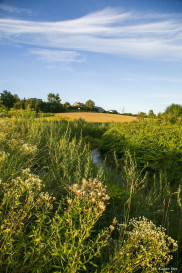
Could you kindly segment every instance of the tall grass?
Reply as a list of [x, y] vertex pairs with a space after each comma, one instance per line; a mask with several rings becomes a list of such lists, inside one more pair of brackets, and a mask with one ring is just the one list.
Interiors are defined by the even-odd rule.
[[[0, 222], [0, 272], [7, 272], [135, 272], [140, 269], [144, 272], [155, 272], [155, 268], [167, 264], [172, 258], [170, 254], [177, 249], [177, 244], [174, 240], [167, 236], [162, 228], [158, 228], [145, 218], [129, 221], [132, 210], [132, 200], [139, 198], [138, 193], [142, 193], [146, 178], [137, 168], [136, 161], [127, 152], [125, 163], [122, 169], [121, 182], [115, 184], [105, 167], [100, 171], [92, 161], [91, 150], [84, 137], [94, 132], [93, 136], [98, 137], [105, 129], [100, 125], [96, 128], [92, 125], [87, 126], [83, 121], [73, 122], [28, 118], [2, 119], [1, 121], [0, 144]], [[118, 211], [124, 216], [120, 217], [121, 223], [115, 218], [113, 204], [119, 200]]]

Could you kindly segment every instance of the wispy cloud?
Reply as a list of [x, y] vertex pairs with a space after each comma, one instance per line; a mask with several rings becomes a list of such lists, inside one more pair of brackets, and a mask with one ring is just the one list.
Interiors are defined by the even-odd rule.
[[0, 19], [0, 35], [1, 39], [5, 39], [11, 42], [22, 43], [41, 47], [54, 48], [62, 50], [83, 51], [122, 55], [140, 58], [154, 58], [164, 60], [175, 60], [182, 59], [182, 17], [172, 14], [148, 14], [133, 12], [135, 11], [126, 12], [121, 9], [116, 9], [108, 8], [101, 11], [86, 15], [84, 17], [73, 20], [53, 22], [40, 22], [20, 20], [10, 19]]
[[32, 11], [31, 13], [31, 10], [22, 8], [19, 8], [5, 4], [0, 4], [0, 10], [10, 13], [15, 13], [19, 14], [22, 13], [26, 13], [30, 15], [31, 15]]
[[36, 55], [38, 58], [40, 60], [47, 63], [61, 63], [67, 65], [68, 65], [71, 63], [79, 63], [84, 61], [85, 60], [78, 52], [74, 51], [65, 51], [59, 50], [41, 49], [33, 49], [29, 51], [31, 52], [29, 53]]

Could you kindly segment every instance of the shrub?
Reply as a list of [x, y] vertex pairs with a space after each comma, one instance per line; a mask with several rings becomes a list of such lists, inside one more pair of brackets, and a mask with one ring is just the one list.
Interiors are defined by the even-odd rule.
[[148, 220], [144, 217], [138, 219], [131, 219], [128, 225], [126, 230], [124, 226], [124, 237], [123, 236], [123, 225], [119, 225], [119, 229], [121, 234], [121, 238], [124, 238], [124, 240], [122, 240], [118, 243], [117, 250], [113, 259], [110, 266], [111, 267], [107, 266], [102, 272], [117, 272], [124, 273], [135, 272], [140, 269], [144, 272], [156, 272], [162, 267], [169, 263], [172, 258], [171, 253], [177, 250], [177, 243], [170, 237], [165, 234], [165, 229], [161, 227], [157, 228], [153, 222]]
[[78, 270], [86, 270], [86, 266], [93, 263], [93, 258], [100, 255], [100, 250], [107, 244], [108, 238], [104, 235], [109, 232], [107, 229], [100, 232], [94, 237], [91, 237], [92, 230], [95, 224], [104, 212], [106, 203], [109, 198], [106, 194], [106, 189], [99, 181], [89, 181], [83, 180], [81, 186], [75, 184], [69, 189], [73, 192], [72, 199], [67, 199], [68, 206], [59, 200], [55, 214], [52, 210], [55, 198], [43, 190], [44, 186], [39, 177], [32, 174], [28, 168], [22, 172], [22, 176], [7, 182], [1, 182], [0, 225], [1, 225], [0, 234], [0, 240], [1, 244], [0, 253], [0, 272], [49, 272], [53, 269], [59, 270], [59, 272], [78, 272]]
[[[44, 191], [44, 186], [39, 177], [31, 173], [29, 169], [22, 171], [22, 176], [7, 182], [0, 181], [1, 191], [0, 216], [0, 240], [1, 244], [0, 253], [0, 272], [81, 272], [85, 271], [94, 272], [97, 267], [100, 272], [133, 272], [133, 270], [141, 268], [148, 272], [155, 272], [155, 268], [167, 264], [171, 259], [170, 253], [177, 249], [177, 245], [175, 241], [164, 234], [164, 229], [158, 228], [150, 221], [144, 218], [138, 220], [134, 219], [129, 222], [128, 226], [118, 224], [115, 217], [110, 227], [100, 230], [94, 231], [95, 224], [102, 215], [105, 210], [109, 197], [106, 193], [106, 187], [100, 182], [95, 179], [87, 181], [83, 179], [81, 185], [75, 184], [70, 187], [71, 194], [67, 198], [67, 202], [61, 200], [56, 204], [53, 196]], [[101, 265], [103, 250], [108, 248], [113, 249], [114, 245], [114, 255], [110, 255], [111, 259], [110, 263]], [[120, 238], [115, 240], [111, 238], [112, 232], [117, 229], [120, 231]]]

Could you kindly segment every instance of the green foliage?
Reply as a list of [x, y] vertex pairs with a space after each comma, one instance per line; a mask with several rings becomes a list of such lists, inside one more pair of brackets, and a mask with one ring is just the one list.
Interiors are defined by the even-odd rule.
[[150, 118], [154, 118], [155, 116], [154, 112], [152, 111], [154, 110], [149, 110], [148, 117]]
[[[44, 181], [47, 185], [48, 189], [54, 189], [57, 195], [62, 194], [66, 184], [78, 183], [83, 177], [87, 178], [96, 176], [96, 167], [92, 163], [91, 152], [88, 145], [84, 143], [81, 134], [81, 123], [70, 123], [66, 121], [49, 121], [42, 119], [33, 119], [29, 114], [25, 119], [25, 117], [15, 120], [10, 120], [3, 124], [6, 138], [3, 136], [2, 151], [6, 151], [10, 156], [2, 165], [3, 172], [6, 177], [12, 177], [14, 171], [16, 173], [21, 168], [26, 168], [31, 166], [34, 169], [40, 172], [41, 178], [45, 177]], [[21, 146], [25, 145], [33, 146], [37, 146], [37, 152], [30, 157], [28, 154], [22, 154]], [[86, 135], [86, 127], [84, 130]], [[13, 147], [11, 143], [15, 143]], [[16, 167], [19, 165], [20, 168]]]
[[22, 102], [20, 101], [18, 101], [14, 103], [13, 108], [17, 110], [18, 109], [22, 109]]
[[149, 163], [148, 169], [152, 172], [163, 170], [163, 172], [167, 172], [169, 180], [172, 182], [179, 182], [182, 174], [181, 170], [182, 164], [181, 160], [182, 154], [181, 144], [182, 126], [175, 124], [173, 125], [165, 123], [158, 123], [158, 121], [151, 123], [146, 122], [140, 123], [135, 123], [125, 124], [111, 125], [109, 129], [102, 135], [100, 142], [100, 148], [102, 152], [108, 153], [111, 157], [115, 151], [117, 155], [121, 161], [126, 149], [130, 150], [132, 154], [135, 154], [138, 165], [141, 169], [147, 163]]
[[86, 107], [90, 108], [94, 108], [95, 104], [95, 102], [91, 100], [87, 100], [85, 104]]
[[135, 114], [129, 113], [121, 113], [121, 115], [128, 116], [137, 116]]
[[177, 193], [177, 201], [180, 208], [181, 210], [182, 208], [182, 204], [181, 191], [181, 185], [179, 185], [179, 187], [176, 193]]
[[12, 93], [6, 90], [5, 90], [1, 93], [0, 94], [0, 100], [2, 104], [7, 110], [8, 111], [12, 106], [13, 108], [13, 104], [16, 102], [17, 98], [17, 94], [16, 96], [11, 94]]
[[69, 108], [71, 106], [69, 102], [65, 102], [64, 105], [65, 108]]
[[63, 105], [61, 103], [55, 101], [51, 102], [45, 103], [45, 108], [43, 108], [44, 113], [45, 112], [49, 112], [56, 113], [63, 112], [65, 111]]
[[182, 105], [176, 104], [171, 104], [171, 105], [167, 107], [164, 113], [160, 113], [159, 111], [157, 118], [158, 116], [158, 119], [164, 122], [175, 124], [175, 123], [180, 124], [182, 123]]
[[61, 104], [61, 100], [59, 96], [59, 94], [49, 93], [48, 96], [48, 102], [45, 102], [40, 99], [34, 98], [20, 100], [18, 96], [16, 94], [12, 95], [11, 93], [6, 90], [1, 93], [0, 94], [0, 111], [4, 111], [4, 109], [8, 111], [12, 108], [15, 110], [27, 110], [36, 111], [36, 113], [41, 112], [45, 112], [43, 113], [49, 112], [56, 113], [60, 112], [64, 112], [65, 110], [64, 106]]
[[137, 116], [140, 121], [144, 120], [147, 116], [148, 115], [144, 112], [140, 112]]
[[[97, 165], [92, 163], [92, 153], [88, 142], [88, 136], [92, 136], [93, 142], [105, 136], [111, 129], [119, 127], [102, 124], [90, 124], [81, 120], [74, 122], [52, 120], [35, 118], [38, 114], [31, 111], [25, 116], [0, 120], [0, 180], [0, 272], [120, 272], [131, 272], [138, 268], [151, 273], [155, 266], [166, 264], [170, 259], [169, 254], [176, 250], [176, 243], [165, 235], [163, 231], [155, 226], [145, 219], [129, 223], [130, 214], [137, 212], [139, 216], [147, 213], [148, 206], [153, 209], [156, 201], [156, 208], [161, 210], [163, 196], [171, 198], [172, 194], [167, 183], [162, 176], [159, 184], [157, 176], [154, 185], [148, 184], [147, 175], [137, 165], [136, 159], [130, 153], [123, 150], [124, 164], [120, 168], [120, 163], [115, 153], [115, 159], [117, 171], [114, 176], [111, 170], [104, 167], [98, 171]], [[181, 205], [180, 188], [174, 196]], [[164, 215], [164, 222], [166, 222], [166, 214], [164, 210], [158, 216]], [[114, 216], [119, 216], [122, 224], [118, 223]], [[156, 245], [164, 240], [164, 245]], [[107, 192], [105, 187], [100, 181], [107, 185]], [[117, 138], [118, 147], [120, 145], [119, 138]], [[153, 248], [149, 247], [149, 241]], [[151, 212], [147, 214], [151, 216]]]
[[59, 94], [49, 93], [48, 96], [48, 102], [43, 102], [35, 105], [35, 109], [38, 113], [38, 111], [47, 112], [55, 113], [64, 112], [65, 110], [64, 111], [64, 107], [61, 103], [61, 100]]
[[58, 94], [50, 93], [48, 95], [48, 101], [52, 103], [55, 102], [60, 103], [61, 100], [59, 94], [57, 93]]
[[167, 114], [174, 115], [172, 116], [177, 117], [181, 115], [182, 113], [182, 106], [178, 104], [171, 104], [171, 105], [167, 107], [164, 113]]
[[[80, 190], [75, 183], [71, 189], [74, 193], [73, 199], [68, 199], [68, 204], [64, 210], [61, 201], [56, 205], [57, 209], [53, 213], [53, 206], [55, 202], [55, 197], [50, 196], [47, 192], [43, 192], [44, 186], [38, 176], [31, 174], [29, 169], [25, 169], [21, 176], [7, 183], [1, 181], [1, 185], [0, 222], [1, 226], [0, 235], [1, 246], [0, 251], [0, 266], [1, 272], [49, 272], [54, 269], [58, 272], [77, 272], [81, 270], [85, 271], [88, 264], [93, 264], [93, 259], [100, 255], [100, 250], [107, 245], [108, 238], [104, 235], [109, 231], [107, 230], [99, 232], [95, 237], [90, 237], [93, 227], [102, 214], [105, 209], [104, 201], [100, 201], [101, 199], [95, 190], [97, 189], [102, 193], [105, 189], [100, 182], [83, 180]], [[95, 193], [95, 198], [90, 196]], [[106, 195], [105, 199], [109, 199]]]
[[80, 272], [87, 271], [88, 267], [90, 272], [95, 272], [95, 267], [99, 266], [94, 262], [101, 256], [103, 248], [112, 247], [113, 241], [111, 237], [113, 231], [118, 228], [121, 235], [120, 239], [115, 240], [115, 248], [112, 259], [106, 265], [100, 264], [103, 268], [100, 272], [132, 272], [136, 268], [143, 268], [148, 272], [155, 272], [155, 267], [167, 264], [171, 258], [170, 253], [176, 251], [177, 245], [175, 241], [169, 237], [165, 235], [164, 231], [157, 227], [151, 222], [144, 218], [138, 221], [132, 219], [125, 228], [123, 234], [123, 225], [118, 224], [115, 217], [110, 227], [94, 234], [93, 230], [96, 223], [102, 216], [109, 198], [106, 194], [106, 187], [96, 180], [83, 180], [81, 185], [75, 184], [69, 188], [73, 192], [72, 197], [67, 199], [68, 205], [64, 204], [64, 200], [55, 203], [56, 198], [44, 191], [44, 185], [38, 176], [32, 174], [28, 168], [22, 172], [22, 176], [8, 182], [1, 181], [0, 226], [0, 239], [1, 243], [0, 254], [0, 266], [1, 272], [51, 272]]
[[[135, 219], [131, 219], [128, 225], [127, 230], [125, 234], [125, 242], [121, 241], [111, 263], [111, 267], [107, 266], [102, 272], [117, 272], [124, 273], [135, 272], [138, 270], [142, 270], [142, 272], [158, 272], [157, 270], [165, 266], [172, 258], [171, 254], [170, 256], [171, 251], [176, 251], [177, 247], [177, 243], [170, 237], [166, 236], [165, 231], [162, 227], [157, 228], [153, 222], [143, 217], [144, 218]], [[122, 234], [123, 226], [121, 225], [120, 229], [120, 233]]]

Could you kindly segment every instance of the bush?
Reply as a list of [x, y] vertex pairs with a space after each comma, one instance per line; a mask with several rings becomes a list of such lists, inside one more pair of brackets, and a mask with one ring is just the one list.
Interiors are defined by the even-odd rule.
[[[177, 250], [177, 243], [170, 237], [166, 236], [165, 231], [162, 227], [157, 228], [153, 223], [144, 217], [138, 220], [136, 219], [131, 219], [126, 229], [125, 225], [118, 225], [120, 230], [121, 238], [121, 242], [118, 244], [116, 253], [112, 260], [111, 265], [106, 267], [104, 272], [121, 272], [125, 273], [134, 272], [141, 269], [143, 273], [144, 272], [155, 272], [169, 263], [172, 258], [171, 253]], [[123, 235], [123, 229], [124, 231], [124, 238]]]
[[93, 263], [93, 258], [100, 255], [100, 250], [106, 245], [108, 240], [106, 234], [108, 230], [99, 232], [95, 237], [90, 237], [94, 226], [97, 221], [102, 215], [105, 209], [105, 206], [109, 197], [105, 194], [106, 189], [98, 180], [90, 181], [83, 180], [81, 186], [75, 184], [69, 189], [73, 192], [72, 198], [67, 200], [68, 206], [61, 201], [58, 202], [56, 211], [53, 213], [53, 206], [56, 198], [44, 191], [44, 186], [39, 177], [32, 174], [28, 168], [22, 172], [22, 176], [7, 182], [1, 181], [0, 225], [1, 223], [0, 238], [1, 243], [0, 254], [0, 266], [1, 272], [43, 272], [50, 272], [51, 269], [55, 269], [61, 272], [77, 272], [82, 269], [86, 270], [86, 266]]
[[[94, 272], [96, 267], [103, 267], [102, 272], [131, 272], [137, 268], [143, 268], [147, 272], [155, 272], [155, 267], [167, 264], [171, 259], [170, 253], [177, 249], [177, 245], [174, 240], [166, 236], [163, 229], [159, 228], [145, 218], [138, 220], [131, 220], [123, 233], [123, 225], [119, 225], [115, 217], [111, 226], [101, 231], [93, 232], [96, 223], [105, 210], [107, 202], [110, 198], [106, 193], [106, 189], [100, 181], [94, 180], [87, 181], [83, 179], [81, 185], [75, 184], [69, 188], [72, 193], [67, 199], [67, 205], [62, 199], [56, 204], [53, 196], [44, 191], [44, 185], [38, 176], [31, 173], [29, 169], [23, 170], [21, 176], [8, 182], [0, 181], [1, 192], [0, 215], [0, 240], [1, 244], [0, 253], [0, 266], [1, 272], [49, 272], [53, 270], [56, 272], [81, 272], [85, 271]], [[103, 248], [114, 247], [109, 245], [113, 242], [112, 233], [117, 227], [120, 231], [121, 238], [115, 242], [114, 254], [111, 262], [104, 266], [98, 259], [101, 255]]]
[[158, 124], [154, 119], [153, 123], [149, 123], [145, 122], [141, 123], [133, 123], [127, 124], [111, 125], [105, 133], [101, 137], [99, 146], [100, 150], [112, 157], [115, 152], [119, 159], [123, 161], [125, 150], [129, 149], [133, 155], [135, 154], [138, 165], [141, 169], [148, 162], [149, 164], [148, 169], [152, 173], [157, 172], [161, 170], [167, 173], [169, 181], [172, 183], [179, 183], [182, 174], [181, 170], [182, 164], [181, 159], [182, 153], [181, 144], [181, 140], [182, 128], [180, 124], [174, 124], [164, 123]]

